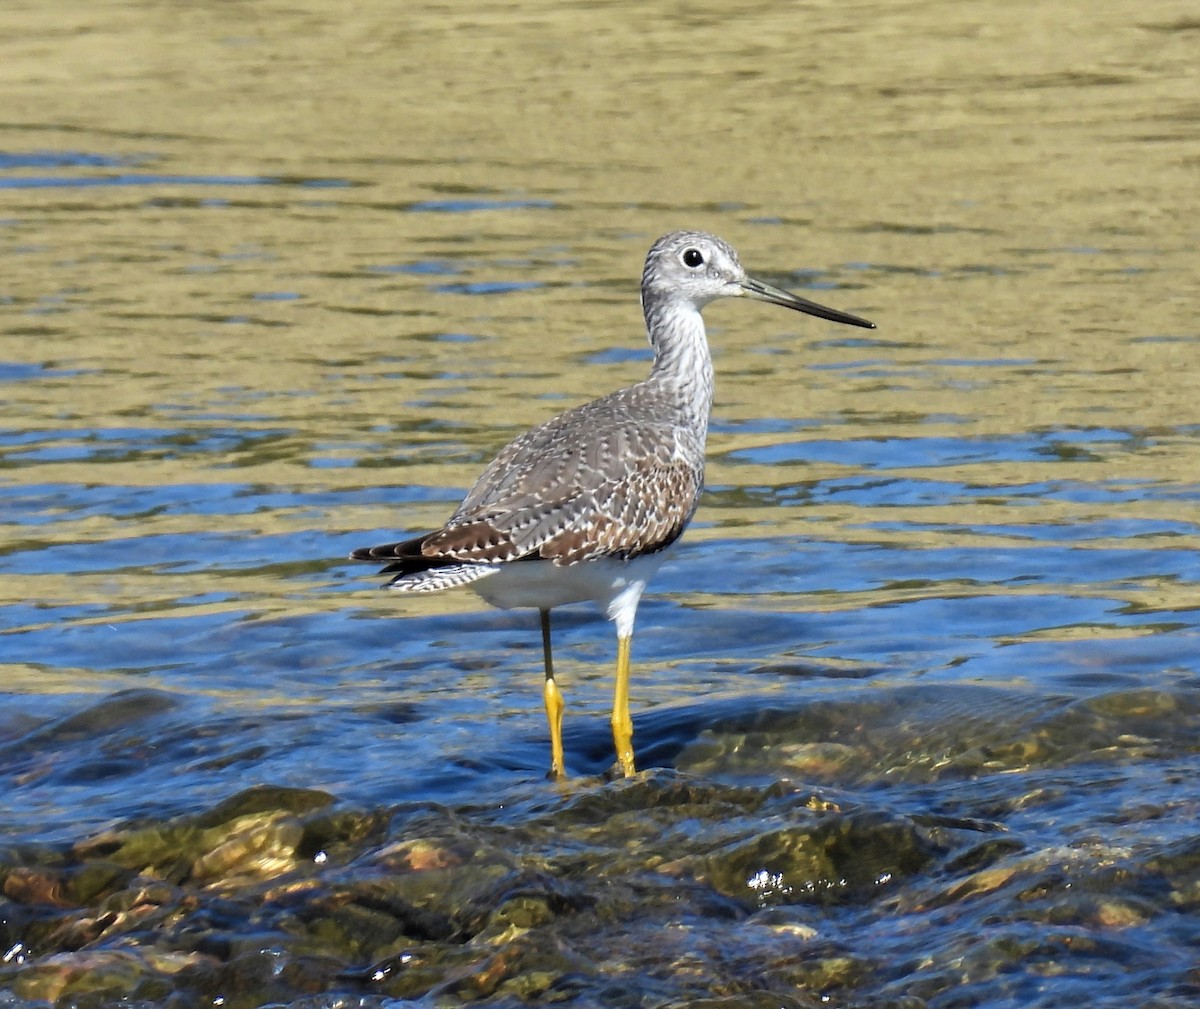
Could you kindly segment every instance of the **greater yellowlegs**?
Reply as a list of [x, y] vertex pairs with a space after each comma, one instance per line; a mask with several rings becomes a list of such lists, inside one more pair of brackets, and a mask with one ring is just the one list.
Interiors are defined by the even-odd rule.
[[720, 238], [702, 232], [678, 231], [663, 236], [649, 249], [642, 278], [641, 300], [654, 359], [648, 379], [572, 409], [520, 435], [498, 454], [442, 529], [398, 542], [353, 550], [351, 559], [386, 563], [381, 572], [395, 575], [388, 587], [405, 592], [431, 592], [468, 584], [493, 606], [536, 608], [540, 613], [545, 668], [544, 697], [551, 740], [551, 777], [565, 775], [562, 739], [563, 698], [553, 675], [550, 615], [552, 607], [579, 601], [597, 601], [615, 625], [618, 641], [616, 682], [611, 722], [619, 772], [627, 776], [635, 772], [629, 704], [630, 647], [636, 609], [647, 583], [694, 514], [702, 488], [707, 428], [713, 395], [713, 369], [700, 309], [720, 297], [748, 297], [840, 323], [874, 329], [870, 321], [816, 304], [747, 276], [734, 250]]

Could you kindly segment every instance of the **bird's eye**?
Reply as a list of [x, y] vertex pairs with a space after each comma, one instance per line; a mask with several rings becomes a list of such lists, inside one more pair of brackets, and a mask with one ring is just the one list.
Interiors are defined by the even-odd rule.
[[694, 269], [704, 265], [705, 260], [703, 255], [698, 249], [692, 248], [688, 248], [683, 253], [681, 258], [683, 263], [690, 268]]

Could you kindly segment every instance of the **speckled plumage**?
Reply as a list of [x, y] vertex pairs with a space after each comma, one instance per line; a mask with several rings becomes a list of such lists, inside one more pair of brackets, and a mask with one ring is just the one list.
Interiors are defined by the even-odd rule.
[[640, 294], [655, 360], [647, 379], [567, 411], [523, 434], [501, 450], [442, 529], [398, 542], [354, 550], [352, 559], [382, 562], [395, 591], [426, 592], [470, 584], [494, 606], [533, 606], [542, 611], [548, 702], [554, 751], [552, 774], [563, 774], [561, 744], [552, 707], [561, 721], [561, 700], [554, 685], [549, 642], [549, 609], [567, 602], [595, 599], [616, 623], [619, 640], [618, 701], [614, 706], [614, 736], [623, 773], [634, 770], [627, 710], [617, 717], [628, 672], [628, 644], [639, 599], [661, 553], [678, 539], [695, 512], [703, 484], [705, 444], [713, 393], [713, 372], [700, 308], [716, 298], [746, 296], [844, 323], [871, 327], [866, 321], [811, 303], [747, 277], [734, 250], [718, 237], [686, 230], [662, 236], [648, 251]]

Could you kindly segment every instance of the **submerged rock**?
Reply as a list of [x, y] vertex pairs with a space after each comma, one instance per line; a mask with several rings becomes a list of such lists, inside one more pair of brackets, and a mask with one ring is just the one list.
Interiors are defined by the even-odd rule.
[[[1001, 1001], [1053, 977], [1157, 978], [1163, 1007], [1196, 982], [1191, 952], [1200, 940], [1200, 860], [1192, 799], [1178, 775], [1150, 776], [1140, 758], [1159, 719], [1182, 767], [1196, 755], [1191, 707], [1131, 692], [1103, 703], [1037, 698], [1019, 706], [1026, 730], [972, 735], [982, 719], [912, 725], [920, 707], [901, 713], [874, 703], [806, 714], [803, 729], [829, 738], [797, 741], [795, 720], [780, 712], [758, 717], [754, 727], [712, 733], [691, 752], [694, 758], [760, 762], [754, 774], [710, 776], [655, 769], [615, 783], [583, 778], [557, 786], [534, 780], [496, 801], [452, 808], [429, 803], [378, 809], [348, 809], [323, 792], [263, 787], [246, 790], [194, 816], [132, 822], [70, 844], [0, 847], [0, 992], [38, 1007], [266, 1007], [390, 1006], [407, 999], [437, 1006], [611, 1005], [922, 1009]], [[815, 787], [795, 781], [799, 758], [846, 783]], [[866, 785], [867, 754], [886, 757]], [[928, 699], [933, 715], [964, 707]]]

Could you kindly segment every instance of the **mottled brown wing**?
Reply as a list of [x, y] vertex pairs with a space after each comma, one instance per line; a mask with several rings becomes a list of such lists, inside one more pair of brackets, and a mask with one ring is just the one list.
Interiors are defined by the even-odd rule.
[[601, 556], [631, 557], [661, 549], [678, 537], [694, 511], [703, 477], [703, 432], [679, 427], [677, 401], [644, 382], [577, 407], [519, 436], [497, 455], [444, 527], [426, 536], [369, 552], [371, 559], [395, 559], [394, 570], [411, 572], [436, 565], [502, 563], [528, 557], [543, 557], [565, 565]]
[[559, 564], [568, 565], [604, 556], [630, 558], [664, 549], [680, 536], [694, 513], [701, 489], [702, 473], [682, 462], [663, 463], [646, 459], [621, 480], [605, 486], [591, 497], [590, 507], [579, 510], [571, 524], [539, 546], [538, 555]]
[[502, 562], [517, 559], [522, 552], [502, 523], [494, 523], [484, 517], [462, 523], [449, 525], [425, 537], [421, 546], [422, 553], [426, 558], [479, 562]]
[[430, 541], [429, 548], [448, 550], [455, 559], [506, 560], [539, 555], [565, 565], [598, 556], [634, 556], [661, 548], [678, 536], [693, 513], [703, 477], [703, 434], [679, 429], [676, 403], [643, 385], [624, 389], [567, 412], [511, 442], [488, 467], [442, 531]]

